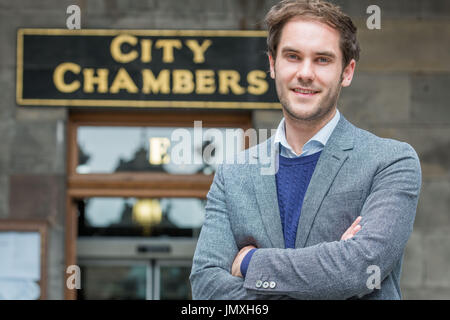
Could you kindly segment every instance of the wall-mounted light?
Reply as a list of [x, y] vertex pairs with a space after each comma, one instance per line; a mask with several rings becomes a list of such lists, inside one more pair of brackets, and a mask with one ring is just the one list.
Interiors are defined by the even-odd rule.
[[140, 199], [134, 204], [133, 209], [132, 217], [134, 221], [147, 228], [160, 223], [162, 219], [162, 211], [159, 200], [153, 199]]

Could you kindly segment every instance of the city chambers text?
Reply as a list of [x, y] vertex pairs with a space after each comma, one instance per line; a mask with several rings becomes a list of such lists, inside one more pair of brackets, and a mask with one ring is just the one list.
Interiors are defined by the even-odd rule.
[[[111, 57], [119, 65], [114, 68], [98, 68], [88, 67], [72, 61], [64, 61], [57, 65], [53, 72], [53, 84], [60, 93], [67, 93], [82, 92], [86, 94], [93, 93], [100, 93], [116, 94], [120, 92], [131, 94], [164, 95], [190, 94], [203, 95], [239, 95], [248, 94], [256, 96], [265, 94], [269, 88], [266, 71], [260, 69], [250, 70], [244, 74], [240, 70], [203, 68], [204, 65], [213, 66], [214, 62], [206, 63], [208, 58], [208, 50], [214, 47], [214, 39], [153, 39], [139, 38], [130, 34], [120, 34], [111, 39], [109, 50]], [[199, 68], [173, 68], [178, 56], [182, 54], [192, 60], [191, 62]], [[133, 63], [146, 66], [142, 68], [130, 70], [126, 67]], [[153, 70], [151, 66], [157, 57], [158, 70]]]

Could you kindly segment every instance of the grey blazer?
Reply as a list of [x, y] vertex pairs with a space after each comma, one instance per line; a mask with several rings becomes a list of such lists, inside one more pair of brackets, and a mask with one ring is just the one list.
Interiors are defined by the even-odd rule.
[[[323, 150], [315, 169], [305, 196], [297, 231], [295, 249], [285, 249], [274, 174], [261, 174], [263, 165], [252, 160], [261, 156], [260, 151], [268, 148], [272, 161], [278, 159], [278, 148], [274, 148], [272, 138], [239, 154], [246, 159], [244, 164], [222, 164], [217, 170], [207, 198], [206, 217], [197, 244], [190, 277], [193, 299], [401, 299], [400, 278], [404, 248], [412, 231], [421, 184], [421, 170], [418, 156], [412, 147], [406, 143], [378, 137], [354, 126], [342, 116]], [[258, 247], [250, 262], [245, 279], [230, 275], [232, 263], [240, 249], [250, 243]], [[339, 241], [342, 235], [358, 216], [362, 216], [361, 229], [351, 240]], [[381, 285], [376, 288], [378, 275]]]

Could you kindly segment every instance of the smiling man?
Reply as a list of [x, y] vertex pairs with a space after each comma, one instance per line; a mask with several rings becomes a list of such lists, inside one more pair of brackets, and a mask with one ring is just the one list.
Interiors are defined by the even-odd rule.
[[[349, 123], [338, 110], [338, 100], [341, 88], [351, 84], [359, 54], [359, 47], [356, 37], [356, 28], [349, 17], [336, 6], [324, 1], [288, 0], [282, 1], [271, 9], [266, 18], [269, 29], [267, 44], [271, 76], [274, 80], [284, 116], [274, 136], [254, 148], [269, 151], [277, 165], [273, 175], [261, 175], [262, 164], [225, 164], [219, 167], [207, 197], [206, 218], [197, 245], [190, 279], [194, 299], [401, 299], [400, 278], [404, 248], [412, 231], [421, 184], [421, 168], [416, 152], [407, 143], [380, 138]], [[251, 149], [240, 155], [246, 159], [258, 153]], [[374, 286], [369, 281], [371, 276], [379, 277]]]

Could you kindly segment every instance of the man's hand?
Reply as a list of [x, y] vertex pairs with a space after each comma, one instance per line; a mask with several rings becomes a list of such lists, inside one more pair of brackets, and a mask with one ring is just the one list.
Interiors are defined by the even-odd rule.
[[240, 269], [242, 261], [245, 256], [251, 249], [256, 248], [256, 247], [252, 245], [248, 245], [248, 246], [243, 247], [236, 256], [233, 262], [231, 271], [232, 276], [240, 277], [244, 277], [243, 276]]
[[359, 222], [360, 222], [362, 217], [360, 216], [358, 216], [351, 226], [347, 229], [345, 233], [342, 235], [341, 240], [346, 240], [352, 238], [361, 228], [360, 224], [359, 226]]

